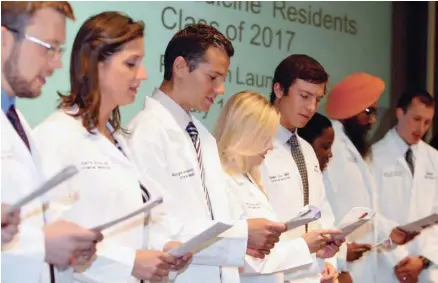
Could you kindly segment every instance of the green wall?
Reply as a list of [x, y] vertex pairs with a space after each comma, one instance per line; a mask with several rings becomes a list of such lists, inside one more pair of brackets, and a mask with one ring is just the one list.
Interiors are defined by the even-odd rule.
[[[77, 20], [68, 24], [67, 51], [63, 58], [64, 67], [48, 80], [41, 97], [33, 101], [19, 101], [18, 104], [32, 126], [37, 125], [54, 110], [57, 102], [56, 91], [68, 91], [68, 66], [70, 52], [74, 37], [81, 24], [87, 17], [105, 10], [115, 10], [124, 12], [137, 20], [143, 20], [146, 24], [146, 57], [144, 63], [149, 75], [148, 81], [143, 82], [135, 103], [122, 108], [123, 121], [125, 125], [142, 107], [145, 95], [150, 95], [154, 88], [160, 85], [163, 74], [160, 58], [173, 34], [180, 28], [195, 21], [214, 24], [232, 40], [236, 51], [231, 64], [224, 99], [239, 91], [246, 89], [256, 90], [268, 96], [270, 92], [272, 77], [276, 66], [284, 58], [293, 53], [305, 53], [319, 60], [330, 74], [330, 83], [329, 87], [351, 72], [364, 71], [382, 77], [388, 86], [379, 104], [383, 109], [389, 106], [391, 22], [391, 2], [234, 2], [230, 1], [220, 2], [72, 2]], [[224, 101], [219, 98], [208, 114], [195, 114], [204, 119], [207, 126], [211, 129]]]

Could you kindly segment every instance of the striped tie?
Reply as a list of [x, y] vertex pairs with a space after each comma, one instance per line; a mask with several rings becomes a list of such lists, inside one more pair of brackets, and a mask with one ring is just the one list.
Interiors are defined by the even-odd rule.
[[[142, 199], [144, 203], [148, 201], [150, 198], [150, 196], [148, 191], [140, 182], [141, 195], [142, 193]], [[122, 154], [126, 155], [123, 150], [119, 143], [115, 137], [113, 137], [116, 146]]]
[[414, 167], [413, 152], [411, 148], [409, 147], [405, 154], [405, 159], [412, 174], [413, 176], [414, 174]]
[[17, 113], [14, 105], [11, 105], [6, 115], [9, 120], [16, 131], [27, 147], [30, 151], [30, 147], [28, 139], [23, 127], [21, 123]]
[[[288, 143], [290, 144], [291, 148], [291, 153], [294, 160], [298, 168], [301, 178], [303, 187], [304, 205], [308, 205], [309, 203], [309, 188], [307, 170], [303, 153], [302, 152], [296, 135], [292, 133], [292, 137], [289, 139]], [[306, 233], [308, 229], [307, 223], [305, 227]]]
[[187, 128], [186, 126], [186, 130], [191, 138], [195, 148], [197, 155], [198, 164], [200, 169], [201, 177], [201, 179], [208, 208], [212, 220], [214, 220], [214, 218], [209, 195], [207, 188], [205, 184], [205, 179], [203, 166], [202, 159], [202, 155], [199, 136], [198, 130], [192, 122], [189, 122]]

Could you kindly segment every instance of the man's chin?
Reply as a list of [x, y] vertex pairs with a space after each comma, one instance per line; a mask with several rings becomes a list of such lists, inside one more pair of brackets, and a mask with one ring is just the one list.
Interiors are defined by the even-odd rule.
[[16, 97], [29, 99], [33, 99], [37, 98], [41, 95], [41, 91], [39, 92], [34, 92], [18, 93], [17, 92]]

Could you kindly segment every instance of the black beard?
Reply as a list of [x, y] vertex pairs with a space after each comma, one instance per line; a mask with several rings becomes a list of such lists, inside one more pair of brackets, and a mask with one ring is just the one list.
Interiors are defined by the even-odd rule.
[[349, 138], [352, 142], [363, 158], [367, 157], [370, 151], [371, 146], [367, 138], [368, 131], [370, 130], [369, 126], [366, 126], [359, 124], [356, 118], [352, 117], [353, 118], [346, 119], [343, 124], [345, 133]]
[[19, 46], [14, 46], [14, 50], [12, 52], [10, 56], [5, 63], [5, 66], [3, 71], [5, 79], [14, 93], [16, 97], [29, 98], [35, 98], [38, 94], [33, 93], [30, 89], [29, 83], [23, 78], [18, 69], [18, 59], [19, 55], [18, 52]]

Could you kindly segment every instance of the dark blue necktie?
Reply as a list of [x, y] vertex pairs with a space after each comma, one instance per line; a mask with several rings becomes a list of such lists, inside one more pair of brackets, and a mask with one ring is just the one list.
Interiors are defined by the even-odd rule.
[[19, 118], [14, 105], [11, 105], [7, 113], [6, 114], [7, 117], [15, 129], [18, 134], [25, 144], [30, 151], [30, 146], [29, 141], [22, 125]]

